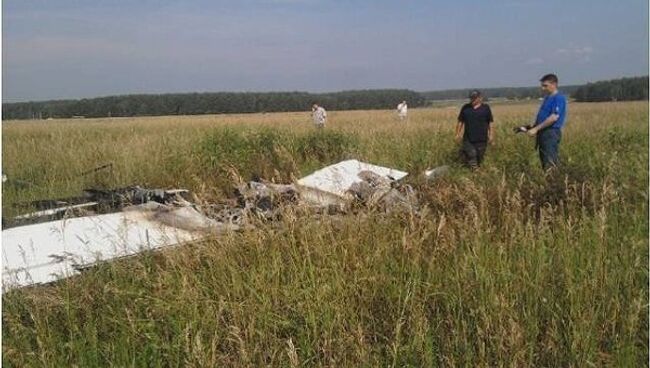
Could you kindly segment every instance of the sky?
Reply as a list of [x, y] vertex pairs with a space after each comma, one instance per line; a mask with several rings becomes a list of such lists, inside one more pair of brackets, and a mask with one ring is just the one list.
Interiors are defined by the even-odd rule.
[[195, 1], [139, 0], [4, 0], [2, 8], [2, 102], [93, 97], [120, 94], [231, 91], [303, 91], [314, 92], [382, 88], [406, 88], [418, 91], [446, 89], [536, 85], [540, 76], [551, 71], [559, 75], [561, 85], [648, 74], [648, 0], [516, 0], [484, 1], [283, 0]]

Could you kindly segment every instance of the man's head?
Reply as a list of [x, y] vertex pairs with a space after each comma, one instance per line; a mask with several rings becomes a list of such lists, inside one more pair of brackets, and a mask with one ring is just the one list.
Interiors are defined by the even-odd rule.
[[316, 110], [319, 106], [318, 103], [313, 103], [312, 106], [312, 110]]
[[482, 102], [482, 96], [481, 92], [477, 90], [472, 90], [469, 95], [470, 103], [475, 106], [481, 104]]
[[546, 94], [551, 94], [557, 91], [558, 87], [558, 77], [554, 74], [546, 74], [540, 79], [541, 87], [542, 91]]

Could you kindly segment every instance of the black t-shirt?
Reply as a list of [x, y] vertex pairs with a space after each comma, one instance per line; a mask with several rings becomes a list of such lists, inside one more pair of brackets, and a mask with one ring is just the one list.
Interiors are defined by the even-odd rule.
[[488, 128], [490, 123], [493, 122], [493, 117], [489, 105], [485, 104], [481, 104], [478, 108], [474, 108], [469, 102], [461, 108], [458, 118], [459, 121], [464, 123], [464, 139], [473, 143], [478, 142], [486, 142], [488, 139]]

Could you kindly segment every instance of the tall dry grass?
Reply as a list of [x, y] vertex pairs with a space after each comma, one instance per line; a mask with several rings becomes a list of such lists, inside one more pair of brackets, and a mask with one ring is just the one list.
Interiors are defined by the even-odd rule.
[[[456, 164], [456, 148], [452, 139], [456, 109], [413, 109], [408, 125], [400, 125], [389, 111], [331, 112], [327, 131], [315, 134], [305, 113], [180, 117], [3, 123], [3, 170], [11, 176], [32, 182], [34, 188], [3, 187], [3, 215], [13, 213], [10, 204], [34, 198], [74, 194], [87, 185], [187, 186], [211, 201], [228, 196], [231, 184], [227, 173], [235, 168], [243, 177], [258, 175], [282, 182], [343, 158], [353, 157], [410, 171], [424, 207], [420, 214], [361, 213], [338, 217], [313, 217], [289, 209], [280, 224], [266, 224], [185, 247], [111, 263], [52, 286], [10, 292], [3, 296], [3, 363], [13, 366], [480, 366], [637, 366], [647, 363], [648, 289], [648, 103], [572, 104], [562, 143], [563, 169], [549, 176], [542, 173], [528, 137], [511, 135], [511, 127], [531, 120], [535, 105], [493, 106], [497, 124], [497, 143], [489, 148], [486, 162], [480, 173], [472, 174]], [[425, 167], [451, 163], [451, 175], [431, 184], [416, 176]], [[79, 172], [113, 161], [113, 172], [80, 178]]]

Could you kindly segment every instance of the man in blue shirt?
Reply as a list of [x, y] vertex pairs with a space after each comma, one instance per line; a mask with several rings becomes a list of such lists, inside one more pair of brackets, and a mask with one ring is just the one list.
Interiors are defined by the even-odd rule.
[[558, 152], [561, 139], [561, 130], [565, 122], [567, 110], [567, 98], [558, 91], [558, 77], [554, 74], [547, 74], [540, 79], [542, 89], [545, 95], [544, 99], [541, 105], [534, 124], [528, 127], [527, 134], [532, 137], [536, 137], [536, 148], [538, 149], [543, 169], [546, 170], [558, 166], [559, 162], [559, 157]]

